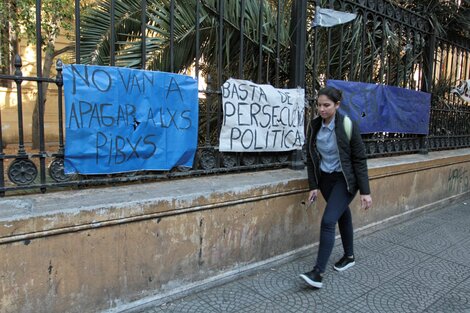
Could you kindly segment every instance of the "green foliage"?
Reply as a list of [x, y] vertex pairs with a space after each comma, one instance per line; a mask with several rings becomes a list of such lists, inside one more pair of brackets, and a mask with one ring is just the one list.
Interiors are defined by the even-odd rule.
[[449, 1], [435, 0], [391, 0], [391, 2], [418, 13], [429, 18], [430, 21], [438, 35], [442, 37], [449, 36], [462, 36], [468, 38], [470, 37], [470, 0], [453, 0]]
[[[201, 2], [199, 17], [200, 25], [199, 54], [202, 70], [209, 74], [214, 74], [220, 51], [223, 55], [223, 73], [228, 76], [237, 74], [240, 57], [240, 27], [241, 13], [244, 17], [244, 54], [243, 67], [248, 76], [254, 77], [259, 67], [258, 55], [261, 48], [264, 58], [264, 68], [269, 74], [274, 72], [269, 67], [273, 67], [277, 42], [277, 1], [263, 2], [262, 13], [262, 48], [259, 40], [260, 34], [258, 28], [261, 7], [259, 0], [246, 0], [245, 11], [241, 12], [240, 1], [224, 1], [224, 42], [218, 42], [219, 22], [219, 10], [217, 0], [206, 0]], [[115, 21], [116, 65], [141, 68], [141, 1], [131, 0], [117, 0], [115, 4]], [[81, 28], [81, 48], [82, 62], [89, 64], [109, 64], [110, 42], [110, 0], [101, 0], [83, 13]], [[147, 25], [146, 42], [147, 60], [145, 68], [171, 71], [170, 57], [170, 27], [171, 13], [169, 0], [148, 0], [146, 15]], [[183, 71], [195, 63], [196, 55], [196, 1], [188, 0], [181, 0], [176, 3], [174, 14], [174, 70]], [[282, 60], [288, 60], [289, 36], [288, 32], [290, 9], [287, 1], [279, 13], [281, 22], [279, 33], [279, 41]], [[288, 62], [281, 62], [281, 74], [288, 75]]]
[[[51, 43], [62, 33], [71, 33], [74, 14], [73, 7], [73, 0], [42, 0], [41, 13], [41, 26], [42, 44], [46, 47]], [[0, 15], [4, 18], [6, 22], [10, 23], [11, 29], [19, 37], [25, 38], [29, 44], [36, 44], [36, 0], [3, 0], [0, 6]]]
[[[40, 43], [45, 52], [44, 58], [42, 61], [42, 75], [46, 77], [50, 76], [51, 69], [54, 57], [68, 49], [56, 51], [55, 44], [56, 40], [61, 33], [68, 33], [72, 30], [72, 26], [74, 15], [74, 4], [73, 0], [42, 0], [40, 9], [41, 17], [41, 38], [37, 38], [36, 32], [37, 28], [36, 10], [37, 0], [2, 0], [2, 4], [0, 7], [0, 13], [2, 25], [6, 25], [8, 29], [6, 36], [8, 40], [8, 46], [14, 51], [8, 51], [8, 54], [18, 53], [16, 43], [18, 38], [25, 38], [28, 44], [36, 44]], [[38, 102], [36, 100], [32, 118], [33, 148], [39, 148], [39, 109]], [[48, 83], [44, 83], [42, 92], [44, 104], [46, 100]], [[4, 68], [10, 65], [5, 63]], [[10, 60], [5, 58], [4, 60], [10, 62]]]

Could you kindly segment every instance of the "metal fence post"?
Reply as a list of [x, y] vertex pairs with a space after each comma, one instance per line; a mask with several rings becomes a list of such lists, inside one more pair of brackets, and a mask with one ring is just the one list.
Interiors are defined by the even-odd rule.
[[[294, 88], [298, 87], [305, 88], [305, 70], [306, 38], [307, 34], [306, 29], [306, 24], [307, 0], [295, 0], [292, 8], [291, 19], [291, 38], [292, 46], [290, 56], [290, 67], [291, 71], [290, 74], [289, 87]], [[291, 157], [291, 161], [290, 168], [297, 170], [303, 169], [305, 166], [302, 157], [302, 150], [293, 150]]]
[[[424, 53], [423, 62], [423, 72], [421, 88], [424, 92], [432, 93], [434, 77], [433, 78], [434, 66], [435, 45], [436, 41], [436, 33], [434, 29], [433, 29], [432, 33], [427, 35], [427, 38], [424, 51], [428, 53]], [[420, 145], [419, 154], [427, 154], [429, 151], [429, 139], [428, 135], [425, 135], [420, 138]], [[433, 97], [431, 93], [431, 105]]]

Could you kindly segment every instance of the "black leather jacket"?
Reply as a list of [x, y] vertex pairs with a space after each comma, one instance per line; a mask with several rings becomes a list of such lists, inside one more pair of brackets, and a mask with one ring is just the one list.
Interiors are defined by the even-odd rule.
[[[335, 120], [335, 131], [342, 172], [346, 180], [348, 190], [351, 194], [355, 194], [359, 190], [361, 195], [366, 195], [370, 194], [370, 190], [368, 174], [367, 161], [364, 144], [361, 137], [358, 125], [353, 122], [353, 124], [350, 141], [348, 138], [344, 126], [344, 116], [336, 111]], [[320, 155], [316, 147], [316, 136], [322, 124], [322, 118], [319, 116], [311, 121], [307, 131], [307, 166], [309, 186], [310, 190], [318, 189], [321, 172], [320, 169]]]

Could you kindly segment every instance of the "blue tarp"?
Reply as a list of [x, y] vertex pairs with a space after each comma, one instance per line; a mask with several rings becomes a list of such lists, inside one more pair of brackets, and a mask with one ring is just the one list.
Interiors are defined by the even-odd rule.
[[334, 80], [328, 80], [327, 85], [342, 90], [343, 94], [343, 100], [340, 106], [340, 111], [348, 115], [351, 119], [356, 121], [360, 127], [361, 133], [390, 132], [396, 133], [419, 134], [428, 134], [429, 128], [431, 94], [397, 87], [357, 82]]
[[186, 75], [103, 66], [67, 65], [63, 69], [64, 81], [66, 138], [65, 151], [65, 173], [98, 174], [118, 173], [140, 170], [168, 170], [176, 166], [192, 166], [197, 145], [198, 121], [198, 98], [197, 81]]

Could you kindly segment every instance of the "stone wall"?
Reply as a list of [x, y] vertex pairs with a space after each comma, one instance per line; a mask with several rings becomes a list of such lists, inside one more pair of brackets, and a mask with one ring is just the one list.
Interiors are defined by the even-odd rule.
[[[319, 224], [324, 202], [321, 198], [312, 206], [305, 204], [307, 193], [306, 171], [280, 170], [202, 177], [145, 184], [2, 198], [0, 205], [0, 313], [36, 313], [97, 312], [129, 307], [149, 301], [207, 287], [250, 272], [257, 267], [285, 261], [309, 252], [318, 239]], [[351, 205], [356, 231], [361, 234], [442, 206], [470, 195], [470, 149], [456, 150], [369, 160], [371, 184], [374, 207], [367, 211], [361, 210], [357, 197]]]

